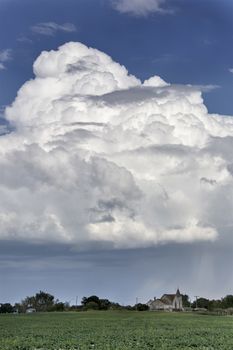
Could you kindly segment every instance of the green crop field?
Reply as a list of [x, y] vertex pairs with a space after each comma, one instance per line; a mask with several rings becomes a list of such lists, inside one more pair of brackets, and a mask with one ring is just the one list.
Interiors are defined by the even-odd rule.
[[26, 315], [0, 315], [0, 349], [9, 350], [27, 350], [31, 349], [44, 350], [60, 350], [67, 349], [72, 350], [77, 349], [84, 350], [89, 349], [114, 350], [159, 349], [184, 350], [188, 349], [205, 350], [233, 350], [233, 317], [210, 316], [176, 313], [138, 312], [128, 312], [122, 311], [118, 312], [110, 311], [106, 312], [53, 313], [46, 313]]

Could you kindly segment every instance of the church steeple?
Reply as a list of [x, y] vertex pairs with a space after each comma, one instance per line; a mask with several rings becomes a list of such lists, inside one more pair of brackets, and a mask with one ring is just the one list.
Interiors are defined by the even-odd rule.
[[181, 294], [179, 288], [177, 288], [176, 295], [177, 296], [181, 296]]

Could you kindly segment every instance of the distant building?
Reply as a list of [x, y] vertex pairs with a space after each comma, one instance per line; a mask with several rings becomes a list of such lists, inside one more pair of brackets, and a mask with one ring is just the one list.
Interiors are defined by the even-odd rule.
[[31, 313], [35, 313], [36, 311], [36, 309], [32, 308], [28, 308], [26, 311], [26, 313], [31, 314]]
[[178, 310], [177, 311], [183, 310], [182, 296], [180, 293], [179, 289], [177, 289], [176, 294], [165, 294], [159, 299], [154, 298], [153, 300], [149, 300], [147, 303], [148, 306], [150, 311], [161, 310], [174, 311]]

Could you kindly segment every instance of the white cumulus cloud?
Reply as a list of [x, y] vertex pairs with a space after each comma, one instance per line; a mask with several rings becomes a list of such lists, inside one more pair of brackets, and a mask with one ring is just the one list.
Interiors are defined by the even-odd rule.
[[58, 24], [54, 22], [41, 22], [43, 23], [39, 23], [31, 27], [31, 30], [35, 33], [48, 36], [54, 36], [58, 31], [63, 32], [74, 32], [76, 31], [76, 27], [74, 24], [70, 23]]
[[192, 242], [196, 240], [215, 240], [226, 226], [232, 225], [233, 195], [233, 117], [208, 114], [200, 92], [196, 87], [169, 84], [156, 75], [143, 83], [128, 73], [125, 67], [113, 61], [108, 55], [79, 43], [70, 42], [62, 46], [56, 51], [43, 51], [34, 64], [35, 78], [22, 85], [13, 104], [6, 109], [6, 117], [15, 131], [0, 137], [0, 239], [26, 240], [32, 242], [51, 241], [82, 245], [97, 243], [119, 248], [128, 247], [144, 247], [169, 242]]
[[152, 13], [158, 12], [159, 13], [170, 13], [173, 11], [163, 8], [165, 7], [161, 6], [165, 4], [167, 0], [113, 0], [113, 5], [115, 9], [122, 13], [126, 13], [137, 16], [146, 16]]

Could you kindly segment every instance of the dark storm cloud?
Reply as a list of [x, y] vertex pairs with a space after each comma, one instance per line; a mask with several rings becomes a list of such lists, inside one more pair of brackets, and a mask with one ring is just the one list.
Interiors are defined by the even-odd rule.
[[[188, 244], [179, 245], [175, 244], [162, 245], [155, 248], [128, 250], [104, 250], [100, 247], [96, 250], [80, 250], [76, 247], [56, 244], [46, 246], [26, 244], [21, 242], [2, 242], [0, 248], [0, 266], [1, 282], [0, 295], [1, 301], [16, 301], [41, 289], [49, 291], [64, 300], [75, 300], [76, 294], [80, 298], [85, 295], [95, 294], [115, 300], [126, 304], [135, 302], [137, 296], [142, 303], [155, 296], [158, 297], [165, 292], [173, 293], [178, 286], [183, 293], [189, 294], [193, 299], [195, 294], [206, 297], [220, 297], [232, 292], [232, 281], [233, 275], [231, 267], [233, 262], [232, 249], [233, 239], [229, 227], [221, 240], [216, 243]], [[15, 290], [17, 285], [17, 294]]]

